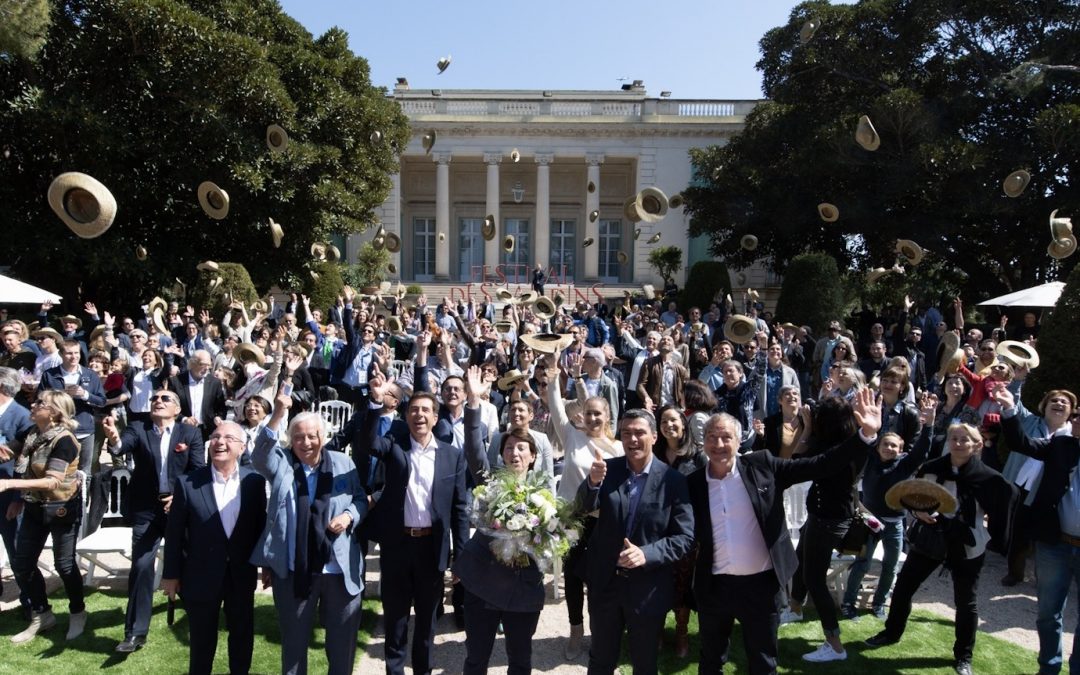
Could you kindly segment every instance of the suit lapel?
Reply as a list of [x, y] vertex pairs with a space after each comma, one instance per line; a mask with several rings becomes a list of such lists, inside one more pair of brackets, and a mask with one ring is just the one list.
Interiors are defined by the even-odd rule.
[[[663, 482], [663, 475], [667, 468], [667, 466], [654, 457], [645, 482], [638, 500], [638, 507], [634, 515], [634, 521], [630, 530], [631, 534], [636, 534], [644, 511], [643, 505], [656, 500], [655, 498]], [[627, 495], [626, 504], [626, 508], [629, 509], [629, 495]]]
[[216, 498], [214, 494], [212, 468], [208, 466], [203, 474], [207, 479], [198, 487], [197, 491], [203, 502], [203, 506], [208, 514], [213, 514], [213, 518], [220, 530], [222, 537], [226, 539], [223, 525], [217, 505]]
[[162, 467], [162, 462], [159, 444], [156, 442], [158, 439], [152, 422], [143, 427], [143, 432], [146, 446], [153, 459], [156, 468], [155, 475], [160, 475]]

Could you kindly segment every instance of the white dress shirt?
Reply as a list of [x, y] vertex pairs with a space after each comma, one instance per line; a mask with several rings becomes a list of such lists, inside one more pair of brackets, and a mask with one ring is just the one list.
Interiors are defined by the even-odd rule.
[[150, 374], [151, 370], [139, 370], [132, 379], [132, 396], [129, 405], [132, 412], [142, 413], [146, 413], [150, 412], [150, 398], [153, 392], [153, 385]]
[[189, 381], [188, 385], [189, 393], [189, 398], [191, 405], [191, 415], [198, 423], [202, 424], [201, 415], [202, 409], [204, 388], [207, 376], [203, 376], [202, 380], [197, 381], [189, 374]]
[[773, 569], [772, 563], [746, 487], [743, 481], [736, 461], [731, 471], [722, 479], [713, 478], [706, 467], [706, 473], [713, 538], [712, 573], [742, 576], [751, 575]]
[[211, 464], [212, 485], [219, 515], [226, 537], [230, 539], [238, 518], [240, 507], [240, 490], [239, 467], [236, 467], [228, 478], [223, 477], [221, 473]]
[[159, 475], [159, 493], [172, 493], [172, 486], [169, 480], [168, 473], [168, 461], [171, 436], [173, 429], [170, 425], [162, 428], [152, 424], [150, 434], [158, 434], [160, 439], [159, 450], [159, 454], [161, 459]]
[[405, 496], [404, 513], [404, 527], [424, 528], [432, 526], [432, 489], [435, 476], [435, 459], [438, 443], [433, 434], [426, 445], [422, 445], [410, 436], [411, 449], [407, 456], [410, 469], [409, 480]]

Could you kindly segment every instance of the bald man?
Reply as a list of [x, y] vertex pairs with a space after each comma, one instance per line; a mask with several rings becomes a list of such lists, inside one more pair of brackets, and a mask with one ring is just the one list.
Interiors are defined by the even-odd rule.
[[254, 630], [254, 597], [258, 569], [249, 561], [265, 524], [266, 504], [265, 479], [254, 471], [238, 464], [246, 445], [245, 431], [235, 422], [220, 422], [209, 436], [208, 453], [209, 465], [181, 477], [176, 481], [165, 537], [165, 552], [162, 588], [171, 600], [179, 593], [189, 620], [189, 673], [211, 673], [217, 643], [219, 613], [223, 604], [228, 628], [229, 672], [236, 674], [248, 674], [252, 658]]

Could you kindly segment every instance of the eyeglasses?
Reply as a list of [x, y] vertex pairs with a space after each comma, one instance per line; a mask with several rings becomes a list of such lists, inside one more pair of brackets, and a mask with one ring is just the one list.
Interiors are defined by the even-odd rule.
[[209, 439], [211, 442], [216, 441], [223, 441], [227, 443], [243, 443], [244, 439], [239, 438], [235, 436], [226, 434], [224, 435], [215, 433], [210, 436]]
[[48, 407], [46, 406], [49, 405], [42, 401], [34, 401], [31, 405], [31, 409], [36, 409], [44, 407]]
[[35, 338], [34, 337], [34, 341], [39, 342], [41, 342], [47, 339], [52, 339], [51, 337], [45, 336], [40, 336]]
[[171, 396], [161, 394], [163, 395], [154, 395], [150, 397], [150, 402], [164, 401], [178, 404], [179, 400]]
[[365, 328], [364, 328], [362, 332], [365, 333], [374, 333], [375, 331], [373, 328], [367, 327]]

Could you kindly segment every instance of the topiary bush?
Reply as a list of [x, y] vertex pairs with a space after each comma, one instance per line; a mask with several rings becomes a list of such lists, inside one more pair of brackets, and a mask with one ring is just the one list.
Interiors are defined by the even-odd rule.
[[684, 311], [695, 306], [699, 307], [703, 313], [707, 312], [709, 307], [718, 291], [723, 295], [731, 293], [731, 284], [729, 272], [725, 263], [715, 260], [698, 261], [691, 267], [686, 283], [679, 296], [679, 307]]
[[829, 255], [818, 252], [811, 252], [794, 257], [784, 272], [784, 279], [777, 304], [775, 316], [779, 321], [787, 321], [800, 325], [809, 325], [820, 335], [832, 320], [837, 320], [845, 314], [843, 281], [835, 260]]
[[328, 309], [335, 305], [337, 297], [341, 292], [344, 285], [341, 270], [341, 265], [332, 262], [324, 261], [315, 264], [312, 269], [319, 275], [317, 281], [309, 274], [305, 282], [305, 294], [310, 298], [310, 305], [312, 309], [318, 308], [324, 311], [324, 317]]
[[1069, 275], [1061, 295], [1052, 311], [1042, 320], [1038, 336], [1037, 348], [1040, 358], [1040, 366], [1031, 372], [1023, 389], [1023, 399], [1026, 406], [1034, 411], [1046, 392], [1053, 389], [1066, 389], [1076, 393], [1080, 390], [1080, 354], [1075, 347], [1077, 337], [1080, 333], [1080, 265], [1076, 265]]
[[[188, 289], [189, 303], [196, 307], [209, 309], [212, 315], [216, 317], [223, 316], [232, 301], [242, 301], [247, 308], [259, 298], [257, 291], [244, 265], [237, 263], [219, 263], [219, 271], [200, 271], [196, 285]], [[210, 282], [219, 275], [222, 279], [222, 283], [211, 291]]]
[[681, 248], [674, 246], [665, 246], [652, 249], [648, 256], [648, 261], [650, 265], [659, 274], [662, 279], [666, 280], [673, 277], [682, 268], [683, 256], [683, 252]]

